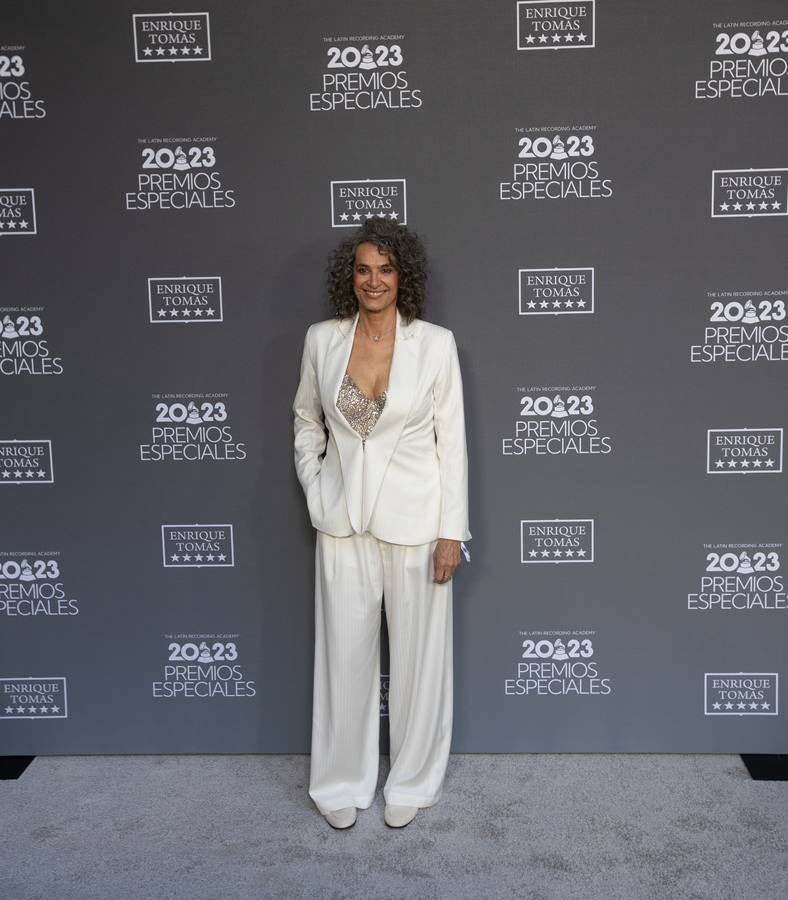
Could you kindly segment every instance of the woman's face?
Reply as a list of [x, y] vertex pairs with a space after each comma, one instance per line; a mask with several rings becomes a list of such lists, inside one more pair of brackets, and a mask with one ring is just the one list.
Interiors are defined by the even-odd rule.
[[364, 242], [357, 247], [355, 255], [353, 283], [354, 292], [359, 304], [359, 308], [371, 312], [379, 312], [396, 303], [398, 292], [398, 273], [390, 261], [388, 254], [381, 253], [373, 242]]

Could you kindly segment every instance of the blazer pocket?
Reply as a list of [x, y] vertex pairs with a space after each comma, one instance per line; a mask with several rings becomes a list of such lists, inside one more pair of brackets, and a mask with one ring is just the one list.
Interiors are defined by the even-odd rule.
[[322, 503], [320, 487], [320, 471], [317, 476], [311, 481], [307, 487], [306, 497], [308, 510], [313, 524], [322, 519]]

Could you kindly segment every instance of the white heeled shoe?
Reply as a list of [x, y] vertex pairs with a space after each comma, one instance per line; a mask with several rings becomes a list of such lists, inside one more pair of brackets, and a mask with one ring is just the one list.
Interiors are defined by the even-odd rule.
[[345, 829], [354, 825], [357, 819], [357, 809], [354, 805], [326, 813], [324, 816], [328, 823], [335, 829]]
[[419, 808], [412, 806], [402, 806], [386, 804], [384, 812], [384, 820], [388, 826], [399, 828], [405, 826], [415, 818]]

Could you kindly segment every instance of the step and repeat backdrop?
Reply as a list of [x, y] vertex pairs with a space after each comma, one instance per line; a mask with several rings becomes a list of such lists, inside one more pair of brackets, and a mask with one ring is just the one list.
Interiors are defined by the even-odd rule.
[[[324, 285], [328, 254], [358, 224], [375, 215], [406, 224], [424, 239], [430, 258], [428, 319], [454, 330], [463, 371], [470, 466], [471, 558], [455, 575], [455, 752], [786, 752], [788, 731], [779, 685], [786, 677], [786, 407], [788, 269], [788, 18], [784, 2], [559, 0], [416, 2], [221, 2], [178, 8], [6, 1], [0, 22], [0, 387], [0, 753], [308, 752], [311, 729], [314, 537], [292, 462], [292, 407], [306, 327], [331, 315]], [[384, 744], [388, 678], [385, 640], [382, 646], [381, 721]]]

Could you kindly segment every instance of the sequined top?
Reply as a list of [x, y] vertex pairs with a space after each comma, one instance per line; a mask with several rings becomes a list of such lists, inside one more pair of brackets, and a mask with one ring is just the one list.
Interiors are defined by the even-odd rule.
[[338, 393], [337, 406], [350, 425], [361, 436], [364, 443], [376, 423], [385, 405], [387, 392], [385, 390], [377, 397], [373, 399], [368, 398], [357, 386], [347, 371], [346, 371]]

